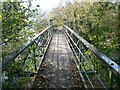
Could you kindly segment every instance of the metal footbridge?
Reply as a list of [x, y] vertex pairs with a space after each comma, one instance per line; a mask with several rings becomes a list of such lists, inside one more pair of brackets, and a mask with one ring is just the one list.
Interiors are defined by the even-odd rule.
[[[11, 86], [16, 86], [16, 88], [18, 84], [18, 80], [20, 81], [21, 79], [21, 82], [19, 82], [19, 86], [27, 88], [94, 88], [106, 88], [104, 89], [112, 88], [116, 88], [116, 87], [120, 88], [120, 66], [117, 64], [112, 60], [101, 52], [96, 48], [75, 32], [70, 28], [64, 24], [62, 25], [64, 29], [60, 30], [54, 30], [54, 25], [51, 24], [51, 25], [34, 37], [15, 52], [14, 52], [5, 60], [3, 60], [2, 65], [2, 72], [8, 74], [8, 81]], [[18, 64], [19, 68], [14, 67], [15, 64], [16, 66], [18, 61], [22, 62], [20, 63], [22, 64]], [[26, 84], [23, 83], [24, 80], [28, 80], [28, 83]], [[5, 83], [6, 81], [2, 82]]]

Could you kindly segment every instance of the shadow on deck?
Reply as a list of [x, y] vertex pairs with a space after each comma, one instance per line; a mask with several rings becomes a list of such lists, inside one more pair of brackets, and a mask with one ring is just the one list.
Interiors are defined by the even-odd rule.
[[32, 88], [83, 88], [84, 86], [81, 79], [78, 71], [74, 61], [75, 57], [73, 56], [72, 51], [71, 51], [64, 34], [62, 32], [58, 31], [56, 31], [53, 35], [53, 37], [50, 45], [48, 49], [48, 51], [46, 55], [43, 63], [41, 67], [38, 72], [36, 77]]

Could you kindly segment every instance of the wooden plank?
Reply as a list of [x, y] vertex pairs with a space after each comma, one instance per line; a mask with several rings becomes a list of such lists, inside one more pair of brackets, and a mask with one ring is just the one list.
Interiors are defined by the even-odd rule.
[[44, 61], [42, 66], [39, 70], [39, 72], [38, 72], [34, 83], [33, 88], [80, 88], [82, 87], [83, 89], [83, 84], [81, 79], [79, 75], [79, 73], [75, 65], [74, 58], [74, 56], [73, 56], [69, 46], [68, 45], [68, 44], [65, 38], [64, 34], [59, 31], [57, 31], [53, 34], [53, 38], [52, 40], [49, 48]]

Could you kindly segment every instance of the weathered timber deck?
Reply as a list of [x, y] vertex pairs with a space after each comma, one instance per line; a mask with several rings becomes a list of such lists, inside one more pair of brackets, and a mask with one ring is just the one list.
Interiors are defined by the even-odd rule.
[[74, 61], [74, 57], [67, 42], [64, 34], [59, 31], [57, 31], [53, 34], [53, 38], [49, 47], [44, 61], [42, 65], [37, 74], [35, 81], [33, 85], [33, 88], [77, 88], [75, 87], [79, 88], [83, 87], [82, 81], [81, 80], [77, 69]]

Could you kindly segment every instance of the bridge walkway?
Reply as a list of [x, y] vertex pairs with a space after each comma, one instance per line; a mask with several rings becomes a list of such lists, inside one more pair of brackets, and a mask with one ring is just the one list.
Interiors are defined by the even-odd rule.
[[74, 61], [75, 57], [73, 56], [72, 51], [71, 51], [64, 34], [59, 30], [55, 32], [54, 31], [53, 37], [47, 52], [43, 63], [40, 69], [39, 69], [33, 85], [33, 88], [75, 88], [73, 87], [78, 88], [83, 88], [84, 86], [81, 79], [78, 71]]

